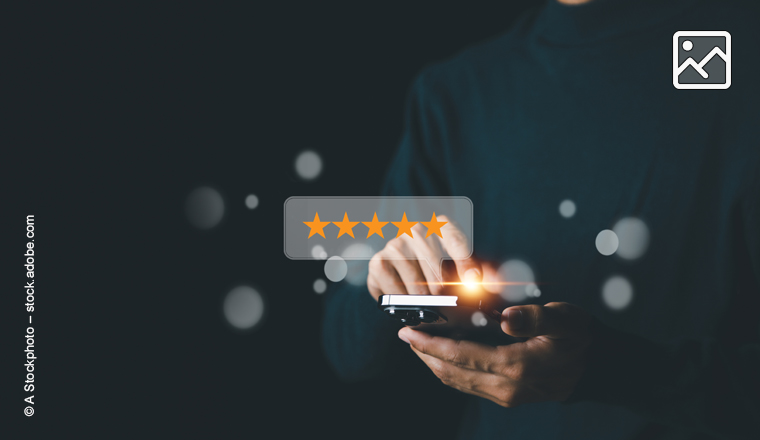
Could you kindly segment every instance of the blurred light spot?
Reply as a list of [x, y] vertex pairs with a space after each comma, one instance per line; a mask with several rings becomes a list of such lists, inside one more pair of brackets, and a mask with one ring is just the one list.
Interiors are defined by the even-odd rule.
[[620, 219], [612, 229], [619, 239], [619, 244], [616, 254], [622, 258], [631, 260], [641, 257], [647, 250], [650, 236], [648, 228], [642, 220], [632, 217]]
[[320, 294], [324, 293], [326, 291], [327, 285], [324, 279], [318, 279], [314, 281], [313, 286], [315, 293]]
[[342, 280], [346, 277], [347, 273], [347, 267], [346, 263], [344, 259], [338, 256], [333, 256], [328, 259], [325, 263], [324, 269], [325, 275], [330, 281], [334, 282], [338, 282]]
[[530, 283], [525, 285], [525, 292], [528, 297], [532, 297], [537, 289], [537, 285], [534, 283]]
[[613, 276], [605, 282], [602, 288], [602, 296], [605, 303], [610, 309], [617, 311], [625, 309], [630, 303], [633, 297], [633, 288], [630, 282], [625, 278], [621, 276]]
[[538, 289], [537, 285], [534, 283], [530, 283], [526, 285], [525, 286], [525, 292], [528, 297], [540, 297], [541, 293], [540, 289]]
[[[522, 283], [534, 283], [535, 279], [533, 271], [528, 264], [520, 260], [509, 260], [501, 265], [498, 271], [500, 278], [507, 282]], [[519, 302], [526, 299], [526, 289], [525, 284], [517, 284], [515, 285], [505, 285], [501, 292], [503, 298], [511, 302]]]
[[304, 151], [297, 156], [295, 163], [295, 168], [298, 175], [305, 180], [313, 180], [320, 175], [322, 168], [322, 161], [319, 155], [313, 151]]
[[259, 323], [264, 313], [264, 302], [262, 296], [254, 289], [248, 286], [239, 286], [230, 291], [227, 295], [224, 301], [223, 308], [224, 314], [228, 322], [234, 327], [241, 329], [249, 329]]
[[362, 243], [356, 243], [350, 245], [344, 249], [341, 255], [346, 260], [347, 270], [346, 281], [353, 285], [360, 286], [365, 284], [367, 279], [369, 259], [374, 255], [374, 251], [369, 245]]
[[568, 199], [561, 201], [559, 207], [559, 211], [562, 216], [566, 218], [572, 218], [576, 212], [576, 206], [574, 202]]
[[346, 247], [341, 254], [342, 257], [349, 259], [349, 258], [358, 259], [370, 259], [374, 255], [374, 251], [369, 245], [362, 243], [355, 243]]
[[486, 326], [488, 322], [486, 317], [482, 312], [478, 311], [474, 312], [471, 318], [474, 325], [480, 327]]
[[191, 192], [186, 199], [186, 214], [190, 223], [194, 226], [203, 229], [208, 229], [218, 225], [224, 214], [224, 202], [218, 191], [208, 187], [199, 187]]
[[311, 249], [311, 254], [314, 259], [319, 259], [323, 260], [327, 258], [327, 253], [322, 245], [316, 245]]
[[603, 255], [608, 256], [613, 254], [618, 249], [619, 241], [617, 235], [612, 230], [607, 229], [600, 231], [596, 238], [596, 247], [599, 252]]
[[259, 204], [259, 200], [257, 196], [253, 194], [250, 194], [246, 197], [245, 202], [246, 206], [250, 209], [255, 209]]
[[497, 294], [502, 291], [503, 287], [500, 283], [504, 281], [501, 277], [498, 272], [498, 268], [493, 267], [489, 264], [483, 264], [483, 288], [490, 293]]

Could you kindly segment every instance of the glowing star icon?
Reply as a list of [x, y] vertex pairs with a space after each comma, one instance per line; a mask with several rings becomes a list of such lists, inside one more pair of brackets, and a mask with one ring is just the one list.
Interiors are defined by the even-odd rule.
[[435, 234], [442, 238], [440, 228], [449, 222], [440, 222], [438, 221], [435, 213], [434, 212], [430, 221], [431, 222], [419, 222], [423, 225], [428, 228], [426, 238], [430, 236], [431, 234]]
[[315, 233], [320, 235], [324, 238], [326, 238], [324, 233], [323, 228], [331, 222], [321, 222], [319, 218], [318, 213], [315, 213], [314, 221], [310, 222], [302, 222], [311, 228], [308, 238], [311, 238]]
[[409, 222], [407, 219], [406, 213], [404, 212], [401, 222], [391, 222], [398, 228], [398, 232], [396, 237], [400, 237], [401, 235], [406, 234], [413, 238], [411, 228], [418, 222]]
[[352, 228], [360, 222], [350, 222], [346, 212], [342, 221], [340, 222], [332, 222], [340, 228], [339, 233], [337, 237], [341, 237], [343, 234], [347, 234], [354, 238], [354, 234], [353, 233]]
[[379, 222], [377, 216], [375, 211], [372, 222], [361, 222], [370, 229], [369, 230], [367, 237], [368, 238], [374, 234], [378, 235], [382, 238], [384, 238], [382, 231], [382, 227], [388, 224], [388, 222]]

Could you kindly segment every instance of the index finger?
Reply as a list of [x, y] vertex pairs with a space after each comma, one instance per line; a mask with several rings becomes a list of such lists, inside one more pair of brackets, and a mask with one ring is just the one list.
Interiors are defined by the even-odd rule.
[[455, 263], [458, 275], [461, 281], [467, 283], [477, 283], [482, 281], [483, 272], [479, 262], [472, 258], [472, 250], [466, 236], [459, 227], [446, 216], [443, 215], [438, 217], [438, 221], [444, 221], [447, 223], [441, 227], [442, 236], [441, 241], [443, 247]]

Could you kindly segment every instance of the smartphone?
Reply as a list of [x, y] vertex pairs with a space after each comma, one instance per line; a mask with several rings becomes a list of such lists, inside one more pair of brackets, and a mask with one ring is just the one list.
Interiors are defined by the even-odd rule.
[[430, 334], [461, 340], [470, 340], [491, 345], [503, 345], [516, 342], [520, 340], [503, 332], [500, 325], [502, 307], [500, 302], [479, 297], [452, 295], [381, 295], [378, 300], [378, 307], [389, 317], [417, 330], [425, 331]]

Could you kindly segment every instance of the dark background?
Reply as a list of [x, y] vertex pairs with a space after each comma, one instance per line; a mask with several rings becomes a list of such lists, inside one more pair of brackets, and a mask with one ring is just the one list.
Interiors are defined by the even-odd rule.
[[[6, 41], [6, 131], [3, 152], [3, 275], [5, 310], [14, 310], [3, 334], [19, 334], [4, 348], [3, 399], [8, 408], [4, 417], [50, 433], [74, 425], [105, 438], [126, 433], [150, 437], [158, 431], [174, 436], [289, 437], [329, 434], [331, 438], [453, 436], [462, 410], [462, 395], [442, 387], [424, 367], [386, 380], [355, 384], [340, 383], [327, 364], [319, 341], [322, 298], [311, 290], [314, 279], [323, 277], [321, 261], [288, 261], [282, 251], [282, 203], [291, 195], [375, 195], [401, 132], [403, 100], [414, 75], [426, 65], [453, 55], [465, 47], [505, 31], [518, 14], [536, 1], [497, 1], [453, 4], [427, 1], [402, 4], [321, 3], [213, 4], [35, 4], [16, 15]], [[23, 334], [28, 316], [23, 307], [25, 215], [36, 215], [36, 348], [38, 357], [35, 416], [23, 417]], [[227, 291], [241, 283], [253, 286], [265, 296], [267, 313], [263, 324], [250, 333], [234, 332], [225, 322], [221, 304]], [[220, 190], [227, 206], [222, 223], [207, 232], [191, 227], [184, 213], [185, 198], [195, 188], [206, 184]], [[311, 183], [295, 176], [294, 159], [305, 148], [318, 152], [324, 161], [322, 175]], [[260, 207], [248, 211], [243, 202], [249, 192], [259, 196]]]

